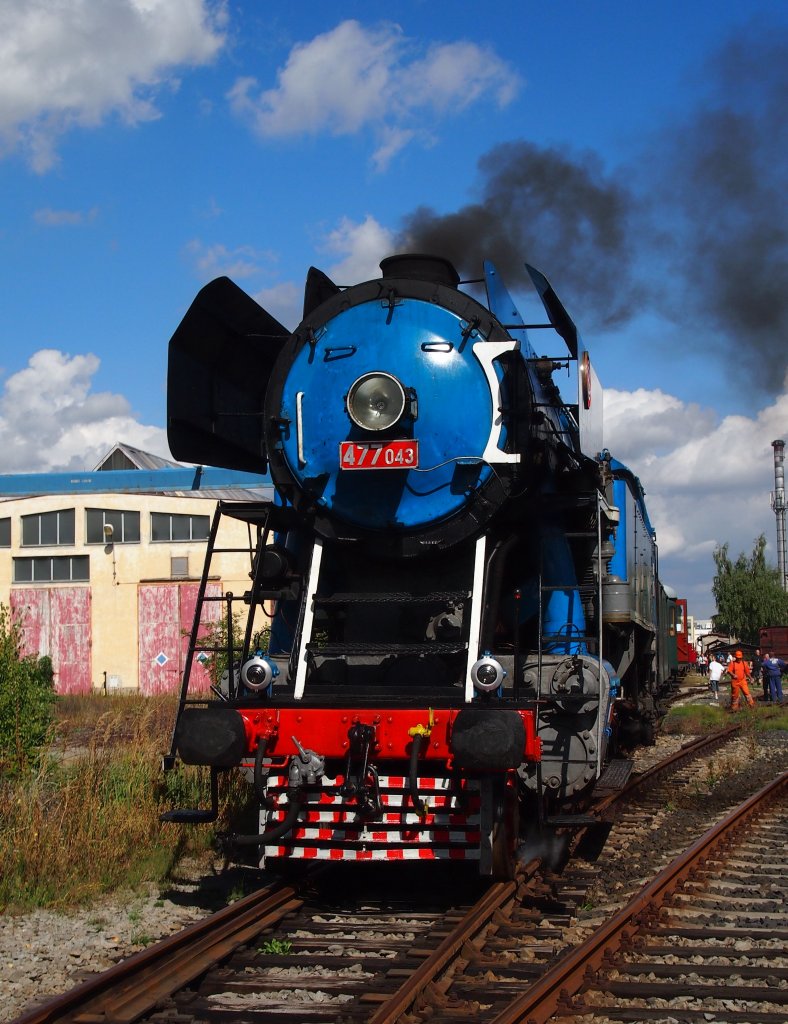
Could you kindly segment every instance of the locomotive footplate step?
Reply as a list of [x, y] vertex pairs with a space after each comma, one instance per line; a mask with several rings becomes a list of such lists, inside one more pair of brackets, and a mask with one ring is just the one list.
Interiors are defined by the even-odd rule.
[[595, 787], [595, 793], [599, 794], [600, 790], [617, 791], [623, 789], [628, 781], [634, 766], [633, 760], [627, 759], [613, 759], [600, 777]]

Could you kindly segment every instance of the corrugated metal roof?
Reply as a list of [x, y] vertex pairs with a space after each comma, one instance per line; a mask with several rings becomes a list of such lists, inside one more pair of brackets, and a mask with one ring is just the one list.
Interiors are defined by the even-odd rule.
[[162, 491], [161, 494], [179, 497], [204, 498], [213, 500], [234, 501], [273, 501], [275, 492], [273, 486], [267, 486], [254, 489], [234, 488], [227, 488], [212, 490], [182, 491]]
[[93, 471], [108, 470], [115, 467], [110, 465], [116, 452], [124, 455], [131, 465], [127, 468], [134, 468], [146, 470], [169, 467], [177, 467], [181, 464], [121, 442], [117, 442], [95, 467]]

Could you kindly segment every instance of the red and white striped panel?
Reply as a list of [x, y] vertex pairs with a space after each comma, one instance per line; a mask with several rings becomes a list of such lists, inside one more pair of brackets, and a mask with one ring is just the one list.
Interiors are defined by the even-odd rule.
[[[430, 776], [418, 778], [418, 796], [428, 807], [424, 819], [411, 807], [407, 777], [401, 776], [380, 776], [378, 781], [383, 812], [373, 820], [361, 818], [354, 802], [340, 793], [345, 777], [323, 778], [321, 789], [309, 788], [307, 804], [295, 827], [284, 843], [263, 847], [263, 859], [272, 858], [370, 861], [391, 860], [478, 860], [480, 841], [480, 802], [478, 782], [462, 779], [460, 793], [455, 778]], [[286, 775], [269, 776], [267, 788], [276, 805], [261, 827], [271, 827], [284, 818], [286, 802]]]
[[266, 858], [284, 858], [291, 859], [345, 861], [403, 861], [407, 860], [464, 861], [479, 861], [479, 848], [445, 848], [433, 847], [429, 848], [383, 847], [369, 847], [363, 848], [302, 846], [294, 844], [290, 846], [268, 846], [264, 848]]

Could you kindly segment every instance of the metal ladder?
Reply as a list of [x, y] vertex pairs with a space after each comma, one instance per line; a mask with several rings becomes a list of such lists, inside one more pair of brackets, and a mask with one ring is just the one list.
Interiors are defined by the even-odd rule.
[[[236, 657], [232, 624], [234, 603], [244, 599], [244, 595], [235, 595], [231, 592], [213, 595], [207, 593], [213, 561], [216, 555], [247, 553], [250, 559], [250, 570], [262, 561], [255, 556], [263, 549], [267, 536], [267, 528], [258, 529], [257, 542], [253, 545], [250, 532], [250, 541], [246, 547], [217, 547], [219, 527], [223, 516], [230, 515], [235, 510], [231, 503], [219, 501], [214, 512], [206, 548], [206, 554], [199, 586], [187, 652], [180, 686], [178, 704], [169, 750], [163, 759], [165, 770], [173, 767], [175, 762], [176, 736], [177, 724], [184, 709], [188, 704], [205, 705], [209, 700], [208, 696], [190, 697], [188, 692], [191, 672], [195, 658], [201, 653], [212, 654], [226, 653], [228, 667], [232, 665]], [[226, 645], [201, 642], [200, 631], [205, 605], [211, 602], [222, 602], [226, 607]], [[244, 503], [244, 515], [236, 515], [232, 518], [241, 518], [249, 523], [267, 524], [268, 502]], [[230, 697], [234, 697], [234, 677], [230, 671]], [[223, 701], [227, 697], [212, 687], [215, 696]]]

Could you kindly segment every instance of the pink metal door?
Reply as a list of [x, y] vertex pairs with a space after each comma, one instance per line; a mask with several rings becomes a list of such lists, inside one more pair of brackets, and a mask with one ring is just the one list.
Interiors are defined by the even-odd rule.
[[[194, 583], [141, 584], [138, 594], [139, 644], [139, 684], [141, 693], [148, 695], [162, 693], [176, 692], [180, 686], [197, 599], [199, 585]], [[190, 687], [197, 690], [209, 688], [210, 678], [202, 662], [197, 660], [192, 667]], [[220, 613], [220, 602], [211, 601], [204, 604], [200, 631], [203, 635]], [[218, 595], [222, 592], [217, 584], [211, 584], [206, 589], [206, 595]]]
[[16, 588], [11, 590], [10, 601], [13, 619], [21, 626], [24, 642], [23, 653], [37, 657], [50, 656], [53, 666], [56, 692], [63, 694], [88, 694], [93, 690], [91, 659], [91, 592], [89, 587], [53, 587], [49, 588]]
[[157, 585], [140, 585], [138, 593], [139, 679], [139, 692], [148, 695], [177, 691], [180, 677], [180, 616], [177, 584], [161, 584]]

